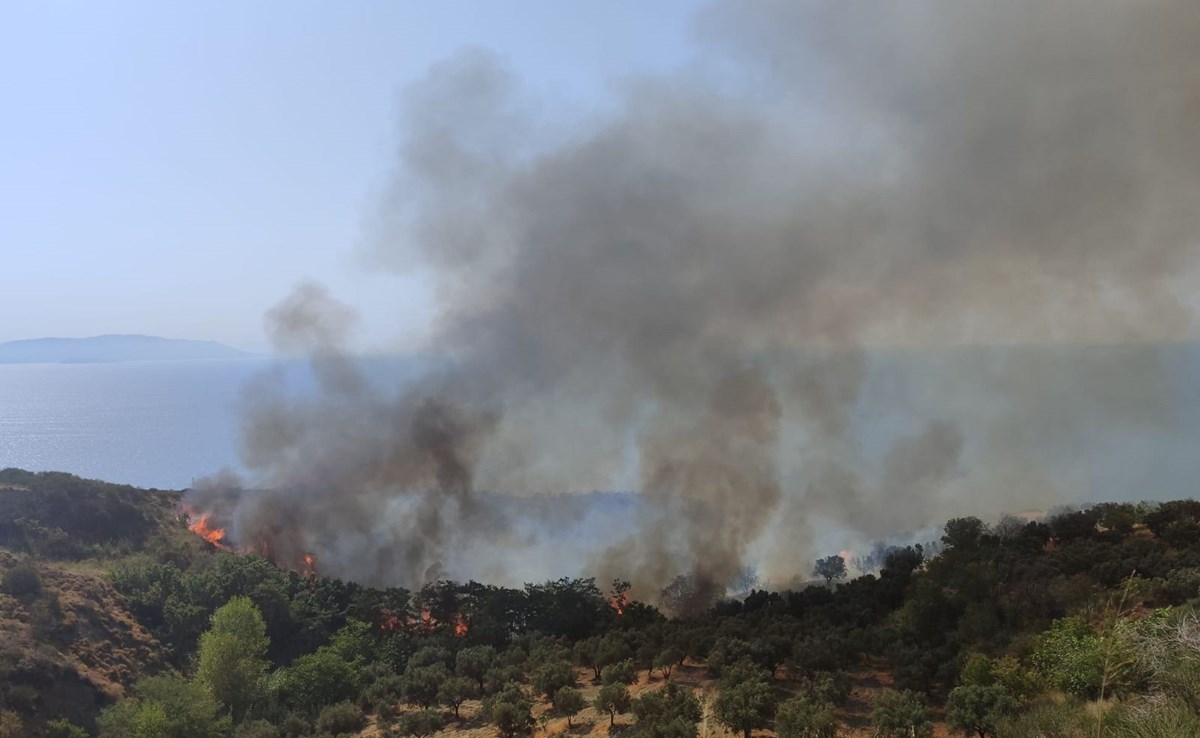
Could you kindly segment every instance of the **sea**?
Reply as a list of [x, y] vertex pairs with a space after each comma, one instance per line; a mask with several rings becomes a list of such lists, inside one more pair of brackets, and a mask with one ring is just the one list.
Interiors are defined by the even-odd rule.
[[[1076, 501], [1163, 499], [1196, 496], [1200, 470], [1200, 344], [1161, 346], [1004, 349], [917, 355], [877, 352], [870, 355], [848, 431], [869, 474], [874, 468], [885, 484], [888, 470], [896, 471], [893, 449], [903, 449], [931, 423], [948, 422], [964, 439], [955, 465], [944, 472], [944, 480], [967, 495], [1011, 487], [1029, 487], [1024, 497]], [[225, 468], [239, 470], [241, 409], [249, 381], [268, 372], [286, 382], [290, 393], [304, 393], [315, 386], [304, 361], [259, 358], [74, 364], [0, 364], [0, 466], [39, 471], [65, 471], [85, 477], [149, 488], [182, 489]], [[439, 365], [410, 358], [371, 362], [366, 376], [393, 386]], [[796, 457], [806, 446], [785, 425], [780, 450]], [[946, 503], [954, 502], [959, 492], [945, 492]], [[785, 476], [785, 489], [801, 484]]]
[[184, 489], [197, 478], [225, 468], [239, 469], [239, 410], [246, 382], [275, 365], [270, 359], [250, 358], [245, 359], [124, 362], [120, 363], [0, 364], [0, 468], [16, 467], [34, 471], [65, 471], [85, 477], [149, 488]]

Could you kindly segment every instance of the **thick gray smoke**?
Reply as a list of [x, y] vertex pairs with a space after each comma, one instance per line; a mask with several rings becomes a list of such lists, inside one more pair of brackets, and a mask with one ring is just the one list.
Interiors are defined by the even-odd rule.
[[[371, 255], [377, 268], [422, 272], [434, 285], [441, 310], [430, 348], [447, 362], [401, 391], [382, 392], [339, 347], [349, 318], [319, 288], [303, 287], [269, 316], [279, 345], [312, 351], [322, 392], [302, 401], [261, 388], [250, 393], [245, 464], [264, 493], [230, 493], [222, 483], [197, 496], [197, 506], [219, 508], [237, 537], [269, 536], [272, 550], [313, 551], [332, 574], [409, 585], [440, 574], [520, 579], [559, 554], [554, 537], [528, 532], [477, 491], [524, 494], [636, 486], [641, 495], [635, 525], [595, 531], [597, 544], [580, 553], [582, 573], [632, 579], [645, 595], [684, 571], [720, 590], [754, 557], [773, 579], [803, 570], [817, 528], [829, 522], [875, 537], [969, 512], [990, 513], [1063, 495], [1062, 474], [1039, 461], [1037, 428], [1049, 422], [1067, 441], [1082, 422], [1160, 424], [1169, 412], [1154, 351], [1079, 373], [1004, 346], [1150, 344], [1192, 339], [1200, 212], [1200, 5], [1192, 1], [1038, 0], [866, 3], [737, 0], [712, 5], [697, 20], [701, 54], [684, 73], [627, 82], [617, 110], [570, 124], [542, 120], [502, 63], [484, 52], [465, 53], [437, 66], [405, 95], [399, 175], [381, 210]], [[926, 398], [900, 380], [866, 383], [896, 360], [982, 346], [964, 360], [920, 364], [945, 392]], [[919, 411], [907, 426], [872, 433], [872, 405], [881, 391]]]

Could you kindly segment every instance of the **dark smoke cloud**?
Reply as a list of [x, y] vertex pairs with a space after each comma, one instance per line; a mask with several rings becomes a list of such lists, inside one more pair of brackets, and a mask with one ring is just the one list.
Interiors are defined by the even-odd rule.
[[[999, 483], [998, 471], [1028, 458], [1020, 430], [1054, 412], [1027, 399], [1058, 377], [998, 348], [982, 360], [943, 366], [945, 395], [920, 405], [926, 414], [873, 451], [863, 441], [865, 382], [883, 349], [910, 352], [974, 345], [1152, 343], [1193, 338], [1195, 313], [1185, 298], [1195, 276], [1200, 214], [1200, 7], [1196, 3], [1093, 0], [986, 2], [859, 3], [738, 0], [714, 4], [698, 18], [703, 54], [686, 73], [629, 83], [617, 112], [565, 126], [538, 121], [513, 76], [487, 52], [468, 52], [438, 65], [406, 94], [398, 179], [382, 210], [371, 256], [378, 267], [426, 273], [442, 307], [430, 346], [450, 364], [395, 393], [373, 387], [340, 348], [347, 312], [314, 287], [303, 287], [268, 316], [280, 347], [312, 350], [322, 391], [302, 402], [260, 387], [248, 401], [246, 465], [265, 493], [245, 494], [226, 513], [247, 537], [273, 524], [292, 548], [315, 550], [336, 574], [412, 585], [434, 574], [478, 575], [497, 561], [512, 580], [555, 551], [540, 537], [519, 535], [476, 494], [481, 489], [517, 494], [621, 487], [630, 477], [642, 496], [634, 529], [605, 531], [583, 571], [632, 579], [645, 593], [685, 571], [720, 591], [753, 556], [775, 577], [795, 574], [822, 520], [880, 537], [896, 526], [920, 527], [956, 511], [998, 510], [1021, 499], [1015, 489], [1056, 496], [1053, 485]], [[1078, 411], [1061, 420], [1069, 437], [1081, 419], [1169, 412], [1153, 357], [1061, 387]]]

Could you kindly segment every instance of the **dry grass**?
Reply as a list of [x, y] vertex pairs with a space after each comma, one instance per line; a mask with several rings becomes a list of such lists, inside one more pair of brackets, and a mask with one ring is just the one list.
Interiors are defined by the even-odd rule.
[[[532, 712], [537, 722], [531, 738], [627, 738], [633, 733], [633, 718], [629, 713], [618, 715], [611, 728], [607, 713], [598, 713], [590, 706], [600, 686], [592, 681], [593, 673], [587, 669], [577, 669], [577, 679], [588, 706], [572, 719], [570, 728], [565, 718], [543, 718], [550, 709], [549, 702], [537, 699]], [[839, 736], [846, 738], [869, 738], [874, 734], [870, 724], [871, 707], [877, 694], [893, 686], [891, 676], [885, 669], [872, 665], [852, 674], [853, 682], [848, 702], [837, 712], [841, 725]], [[701, 723], [698, 728], [699, 738], [742, 738], [722, 727], [713, 715], [711, 708], [718, 684], [707, 673], [703, 665], [689, 661], [673, 670], [670, 681], [691, 689], [701, 702], [703, 710]], [[482, 718], [480, 701], [465, 702], [461, 708], [462, 720], [452, 720], [432, 738], [498, 738], [498, 731]], [[638, 671], [638, 681], [629, 688], [635, 698], [649, 691], [662, 688], [666, 681], [656, 670], [651, 674]], [[776, 682], [780, 700], [796, 695], [798, 684], [793, 680], [784, 679]], [[939, 713], [934, 732], [934, 738], [950, 738], [955, 735], [941, 722]], [[369, 725], [359, 734], [364, 738], [380, 736], [380, 729], [373, 716]], [[772, 730], [754, 731], [755, 738], [776, 738]], [[399, 713], [412, 709], [400, 705]]]

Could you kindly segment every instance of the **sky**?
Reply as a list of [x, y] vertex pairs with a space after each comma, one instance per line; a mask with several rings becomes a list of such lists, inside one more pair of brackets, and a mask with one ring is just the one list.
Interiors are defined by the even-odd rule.
[[318, 279], [361, 313], [360, 348], [387, 350], [416, 345], [432, 317], [431, 294], [421, 278], [374, 274], [361, 248], [396, 161], [400, 96], [434, 64], [466, 48], [480, 47], [498, 54], [536, 98], [564, 113], [604, 108], [624, 77], [672, 70], [688, 62], [694, 1], [666, 0], [653, 3], [535, 0], [504, 2], [323, 2], [308, 0], [197, 3], [121, 2], [95, 3], [17, 0], [0, 9], [0, 86], [4, 99], [0, 133], [0, 341], [39, 337], [134, 333], [220, 341], [254, 351], [267, 350], [262, 314], [304, 279]]

